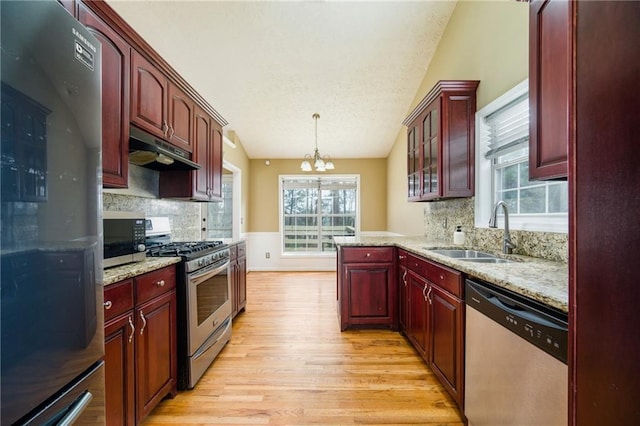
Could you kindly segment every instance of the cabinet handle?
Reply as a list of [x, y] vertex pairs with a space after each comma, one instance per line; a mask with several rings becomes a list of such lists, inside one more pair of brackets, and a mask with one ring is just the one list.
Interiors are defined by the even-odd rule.
[[164, 120], [163, 123], [162, 127], [162, 131], [165, 137], [167, 136], [168, 128], [166, 120]]
[[401, 260], [406, 258], [406, 256], [401, 255], [400, 254], [399, 259], [401, 259]]
[[105, 310], [108, 310], [112, 308], [112, 303], [111, 301], [107, 301], [103, 303]]
[[371, 255], [370, 253], [366, 253], [365, 257], [369, 258]]
[[140, 331], [140, 335], [142, 335], [147, 323], [142, 311], [141, 310], [139, 315], [143, 322], [143, 325]]
[[444, 280], [444, 275], [442, 274], [440, 274], [440, 280]]
[[164, 287], [165, 283], [165, 281], [163, 280], [161, 280], [157, 282], [156, 281], [156, 285], [159, 287]]
[[403, 274], [402, 279], [403, 282], [405, 287], [407, 286], [406, 276], [407, 274], [407, 270], [405, 270]]
[[423, 288], [423, 291], [422, 292], [424, 300], [427, 301], [427, 295], [425, 293], [426, 288], [427, 290], [427, 285], [425, 284]]
[[172, 124], [169, 124], [169, 133], [168, 138], [171, 139], [175, 133], [175, 131], [172, 126]]
[[432, 287], [430, 285], [429, 287], [429, 291], [427, 292], [427, 296], [426, 296], [429, 303], [430, 304], [432, 304], [432, 299], [431, 295], [432, 291]]
[[133, 339], [135, 332], [135, 327], [133, 323], [132, 317], [130, 314], [128, 318], [129, 325], [131, 329], [131, 333], [128, 339], [129, 343], [131, 343]]

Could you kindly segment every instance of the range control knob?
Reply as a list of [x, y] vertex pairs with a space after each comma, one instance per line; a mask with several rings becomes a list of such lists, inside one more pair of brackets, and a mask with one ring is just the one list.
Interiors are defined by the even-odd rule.
[[205, 262], [204, 259], [199, 259], [197, 263], [198, 266], [203, 266]]
[[144, 252], [146, 250], [146, 246], [143, 244], [138, 244], [137, 247], [137, 251], [140, 252]]

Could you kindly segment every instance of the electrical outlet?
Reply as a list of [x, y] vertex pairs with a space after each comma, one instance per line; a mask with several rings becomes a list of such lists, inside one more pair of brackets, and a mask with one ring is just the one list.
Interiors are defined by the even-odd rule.
[[270, 252], [265, 252], [265, 258], [268, 259], [270, 258]]
[[444, 218], [443, 223], [443, 228], [447, 228], [447, 218]]

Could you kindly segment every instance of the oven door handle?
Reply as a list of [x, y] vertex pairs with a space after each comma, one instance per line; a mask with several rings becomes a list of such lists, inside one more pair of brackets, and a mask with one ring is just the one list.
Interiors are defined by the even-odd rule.
[[225, 263], [219, 266], [213, 265], [208, 266], [188, 276], [190, 282], [199, 282], [203, 277], [207, 278], [211, 276], [215, 275], [222, 271], [227, 269], [230, 263], [228, 259]]

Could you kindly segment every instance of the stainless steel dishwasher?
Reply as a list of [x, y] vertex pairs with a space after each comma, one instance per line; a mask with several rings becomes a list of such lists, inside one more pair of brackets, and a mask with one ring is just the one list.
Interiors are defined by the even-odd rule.
[[568, 425], [568, 371], [566, 363], [568, 338], [566, 314], [499, 287], [479, 281], [466, 280], [465, 292], [466, 310], [466, 344], [465, 399], [464, 412], [471, 426], [541, 426]]

